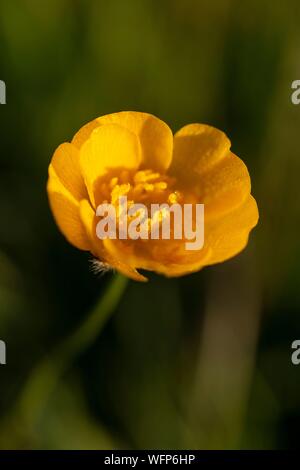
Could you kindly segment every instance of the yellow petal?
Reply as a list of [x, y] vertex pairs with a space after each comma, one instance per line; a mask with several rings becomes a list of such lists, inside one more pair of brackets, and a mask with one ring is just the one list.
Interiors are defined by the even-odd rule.
[[150, 168], [157, 171], [163, 172], [168, 169], [172, 159], [173, 143], [173, 136], [172, 132], [166, 123], [153, 115], [147, 113], [128, 111], [115, 113], [99, 117], [97, 120], [101, 125], [109, 123], [113, 123], [118, 124], [135, 134], [139, 139], [141, 145], [142, 157], [142, 164], [144, 168]]
[[212, 217], [219, 217], [241, 205], [249, 196], [251, 189], [251, 184], [249, 174], [246, 166], [240, 158], [229, 152], [221, 161], [214, 165], [212, 169], [203, 175], [198, 177], [197, 181], [191, 190], [197, 195], [199, 202], [205, 204], [205, 214], [206, 220]]
[[99, 127], [99, 124], [96, 118], [94, 120], [89, 122], [80, 128], [79, 130], [74, 136], [72, 140], [72, 144], [78, 148], [79, 150], [82, 146], [90, 136], [92, 132], [95, 128]]
[[192, 253], [188, 251], [183, 262], [179, 263], [164, 263], [157, 261], [149, 260], [144, 260], [140, 263], [139, 268], [157, 272], [164, 275], [168, 277], [177, 277], [192, 273], [197, 271], [204, 267], [207, 263], [211, 255], [211, 251], [209, 247]]
[[184, 250], [184, 242], [178, 242], [178, 247], [174, 246], [170, 249], [170, 241], [166, 240], [147, 241], [143, 246], [137, 242], [138, 245], [130, 244], [125, 245], [117, 240], [104, 240], [111, 244], [110, 249], [116, 259], [131, 265], [138, 269], [153, 271], [157, 273], [163, 274], [168, 277], [173, 277], [178, 276], [199, 270], [205, 265], [210, 256], [210, 248], [203, 248], [202, 250], [194, 251]]
[[141, 146], [142, 166], [145, 168], [150, 168], [157, 171], [164, 172], [168, 169], [172, 159], [173, 141], [173, 137], [172, 132], [166, 123], [151, 114], [139, 112], [125, 111], [106, 115], [99, 117], [90, 122], [81, 128], [73, 138], [72, 143], [80, 149], [83, 144], [90, 136], [93, 130], [100, 125], [113, 124], [118, 124], [131, 132], [137, 136]]
[[80, 203], [80, 216], [90, 242], [92, 252], [96, 258], [108, 264], [113, 268], [132, 279], [138, 281], [147, 281], [147, 279], [139, 273], [132, 267], [119, 259], [115, 257], [112, 240], [99, 240], [96, 235], [96, 230], [97, 218], [95, 217], [95, 213], [88, 200], [82, 200]]
[[211, 126], [203, 124], [191, 124], [184, 127], [177, 132], [174, 137], [174, 145], [173, 158], [169, 173], [177, 177], [182, 183], [189, 184], [194, 184], [198, 177], [203, 174], [228, 154], [231, 145], [230, 141], [223, 132]]
[[79, 203], [63, 185], [55, 173], [53, 167], [49, 172], [49, 177], [47, 187], [49, 202], [56, 222], [62, 233], [71, 244], [80, 249], [88, 251], [90, 250], [90, 244], [79, 215]]
[[116, 245], [114, 240], [107, 239], [103, 240], [103, 244], [109, 256], [109, 263], [116, 269], [123, 274], [129, 277], [134, 280], [140, 281], [144, 282], [149, 280], [137, 271], [135, 265], [132, 265], [126, 262], [126, 258], [125, 260], [118, 256], [119, 254], [117, 250], [115, 249]]
[[246, 247], [251, 229], [258, 223], [258, 211], [255, 199], [250, 194], [243, 204], [223, 217], [209, 222], [205, 222], [204, 247], [198, 251], [192, 251], [186, 250], [186, 254], [182, 259], [180, 263], [171, 263], [166, 261], [162, 262], [148, 258], [136, 265], [140, 268], [152, 270], [170, 277], [175, 277], [185, 275], [199, 270], [206, 266], [224, 261], [236, 255]]
[[[79, 153], [76, 147], [69, 143], [62, 143], [56, 150], [52, 158], [50, 168], [52, 167], [63, 185], [74, 197], [78, 201], [82, 199], [87, 197], [87, 192], [82, 175], [81, 174], [79, 163]], [[49, 171], [51, 172], [51, 168]]]
[[153, 270], [169, 277], [175, 277], [185, 275], [199, 270], [206, 266], [224, 261], [236, 255], [244, 249], [247, 244], [250, 230], [257, 224], [258, 218], [258, 211], [255, 199], [250, 194], [244, 204], [237, 209], [221, 219], [205, 224], [205, 240], [204, 247], [198, 251], [187, 251], [182, 263], [174, 264], [166, 264], [159, 265], [159, 263], [151, 261], [144, 263], [143, 268]]
[[250, 194], [246, 201], [238, 208], [220, 219], [217, 219], [212, 222], [205, 223], [205, 228], [204, 247], [209, 246], [212, 251], [211, 256], [207, 264], [215, 264], [226, 260], [234, 256], [244, 249], [247, 244], [249, 233], [253, 227], [257, 224], [259, 215], [255, 199]]
[[137, 138], [133, 133], [118, 125], [114, 124], [109, 124], [104, 126], [100, 126], [93, 130], [89, 138], [82, 146], [80, 152], [80, 166], [88, 191], [90, 199], [95, 208], [95, 185], [100, 178], [111, 169], [138, 169], [141, 159], [140, 146]]

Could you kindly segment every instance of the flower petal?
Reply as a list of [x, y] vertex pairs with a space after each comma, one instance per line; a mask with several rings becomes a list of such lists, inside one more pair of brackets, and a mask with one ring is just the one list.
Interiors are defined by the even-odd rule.
[[115, 124], [109, 124], [104, 126], [100, 126], [93, 130], [91, 135], [81, 148], [80, 153], [80, 167], [88, 190], [89, 196], [93, 206], [95, 207], [95, 184], [99, 178], [111, 169], [117, 168], [122, 169], [138, 169], [141, 160], [140, 147], [137, 137], [131, 132], [120, 126]]
[[242, 204], [249, 196], [251, 189], [250, 177], [246, 166], [240, 158], [230, 152], [222, 159], [213, 168], [202, 176], [198, 177], [197, 182], [191, 190], [197, 195], [199, 202], [205, 204], [205, 214], [206, 220], [212, 217], [219, 217], [224, 214], [231, 211]]
[[244, 249], [247, 244], [250, 230], [257, 224], [258, 218], [258, 211], [255, 199], [250, 194], [245, 203], [236, 210], [219, 220], [205, 224], [205, 240], [204, 247], [198, 251], [187, 251], [185, 257], [180, 264], [170, 263], [161, 264], [152, 260], [143, 263], [142, 268], [156, 271], [169, 277], [175, 277], [185, 275], [199, 270], [206, 266], [218, 263], [226, 260], [236, 255]]
[[191, 124], [184, 127], [177, 132], [174, 137], [174, 145], [173, 158], [169, 173], [179, 178], [182, 183], [189, 184], [194, 184], [198, 177], [203, 174], [228, 154], [231, 145], [230, 141], [223, 132], [211, 126], [203, 124]]
[[173, 137], [172, 132], [168, 125], [158, 118], [150, 114], [146, 113], [127, 111], [105, 115], [97, 118], [83, 126], [75, 135], [72, 142], [79, 149], [89, 137], [94, 129], [101, 125], [114, 124], [118, 124], [131, 132], [137, 136], [141, 145], [142, 159], [142, 164], [144, 168], [150, 168], [157, 171], [164, 172], [169, 168], [172, 159], [173, 143]]
[[97, 222], [94, 211], [91, 206], [88, 200], [82, 200], [80, 203], [80, 216], [91, 245], [91, 251], [95, 257], [108, 264], [113, 268], [118, 270], [118, 271], [136, 281], [147, 281], [147, 279], [139, 273], [134, 268], [115, 257], [113, 248], [112, 241], [108, 239], [103, 241], [98, 239], [96, 235], [96, 226]]
[[80, 149], [82, 146], [90, 136], [92, 132], [95, 128], [99, 127], [99, 124], [96, 118], [94, 120], [89, 122], [80, 128], [79, 130], [74, 136], [71, 143], [77, 148]]
[[116, 259], [131, 265], [138, 269], [153, 271], [164, 275], [168, 277], [174, 277], [196, 271], [203, 267], [206, 263], [210, 256], [210, 248], [203, 248], [202, 250], [194, 251], [184, 250], [185, 242], [178, 242], [177, 249], [175, 244], [171, 248], [169, 240], [161, 240], [150, 241], [141, 245], [139, 242], [125, 244], [117, 240], [104, 240], [111, 244], [110, 249]]
[[257, 224], [259, 216], [256, 201], [250, 194], [246, 201], [238, 208], [220, 219], [217, 219], [212, 222], [208, 222], [205, 226], [205, 239], [204, 246], [209, 246], [213, 252], [207, 264], [210, 265], [224, 261], [234, 256], [244, 249], [247, 244], [249, 233], [253, 227]]
[[89, 251], [90, 249], [90, 244], [80, 218], [79, 211], [79, 206], [78, 202], [69, 191], [65, 188], [60, 180], [57, 176], [53, 168], [49, 168], [49, 177], [47, 185], [47, 189], [50, 206], [57, 224], [63, 234], [70, 243], [79, 249]]
[[176, 277], [192, 273], [201, 269], [206, 265], [211, 255], [211, 251], [209, 247], [192, 253], [188, 252], [183, 261], [179, 263], [164, 263], [148, 259], [143, 260], [138, 267], [141, 269], [145, 269], [157, 272], [164, 275], [168, 277]]
[[56, 174], [65, 188], [72, 194], [77, 201], [87, 197], [87, 192], [82, 175], [80, 170], [79, 161], [79, 153], [76, 147], [69, 143], [63, 143], [56, 149], [52, 158], [51, 162], [50, 167], [52, 166]]
[[101, 124], [113, 123], [118, 124], [132, 132], [138, 137], [141, 145], [142, 153], [142, 163], [144, 168], [150, 168], [157, 171], [163, 172], [167, 170], [172, 160], [173, 140], [173, 136], [172, 132], [166, 123], [153, 115], [147, 113], [127, 111], [102, 116], [96, 120]]

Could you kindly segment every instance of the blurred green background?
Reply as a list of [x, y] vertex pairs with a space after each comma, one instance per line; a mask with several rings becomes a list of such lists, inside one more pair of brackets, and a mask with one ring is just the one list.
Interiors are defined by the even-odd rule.
[[[300, 263], [299, 146], [300, 108], [291, 103], [291, 82], [300, 78], [299, 1], [275, 2], [268, 0], [102, 0], [0, 0], [0, 78], [7, 84], [7, 105], [0, 106], [1, 139], [0, 214], [0, 338], [7, 343], [7, 366], [0, 366], [0, 449], [191, 448], [195, 449], [296, 448], [300, 417], [300, 368], [291, 364], [291, 342], [300, 337]], [[220, 128], [230, 136], [234, 150], [247, 163], [260, 212], [260, 223], [251, 235], [247, 249], [235, 259], [183, 278], [170, 280], [155, 275], [144, 285], [131, 281], [114, 314], [97, 340], [74, 361], [53, 392], [34, 426], [29, 426], [18, 415], [18, 401], [34, 366], [57, 346], [85, 317], [109, 284], [112, 275], [98, 277], [91, 273], [88, 256], [69, 245], [57, 230], [48, 206], [45, 188], [48, 165], [53, 151], [61, 142], [66, 141], [86, 122], [97, 116], [122, 110], [138, 110], [153, 113], [168, 123], [174, 131], [190, 122], [205, 122]], [[31, 406], [34, 413], [35, 399], [33, 395]]]

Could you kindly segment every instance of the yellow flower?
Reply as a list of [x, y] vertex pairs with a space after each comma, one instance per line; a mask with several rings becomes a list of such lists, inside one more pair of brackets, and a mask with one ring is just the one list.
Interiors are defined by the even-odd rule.
[[[74, 137], [71, 143], [62, 143], [55, 152], [50, 165], [47, 189], [51, 208], [58, 226], [69, 242], [79, 249], [88, 251], [105, 266], [110, 266], [136, 280], [147, 280], [136, 270], [143, 269], [159, 272], [167, 276], [180, 276], [229, 259], [246, 247], [250, 230], [258, 223], [258, 211], [255, 199], [250, 195], [251, 187], [250, 178], [245, 164], [230, 151], [230, 141], [224, 133], [213, 127], [202, 124], [191, 124], [182, 128], [173, 136], [171, 130], [164, 122], [152, 115], [138, 112], [121, 112], [100, 117], [83, 126]], [[96, 234], [96, 226], [99, 219], [96, 214], [97, 206], [105, 201], [116, 205], [116, 199], [124, 194], [131, 203], [142, 203], [146, 205], [153, 203], [203, 203], [205, 208], [204, 245], [200, 250], [186, 250], [184, 239], [158, 240], [143, 240], [99, 239]]]

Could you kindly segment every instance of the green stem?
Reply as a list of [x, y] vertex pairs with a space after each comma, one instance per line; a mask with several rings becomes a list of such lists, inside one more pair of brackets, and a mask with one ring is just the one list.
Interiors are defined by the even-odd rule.
[[94, 342], [108, 319], [114, 311], [127, 285], [128, 279], [117, 273], [112, 280], [103, 296], [92, 310], [83, 323], [60, 344], [53, 353], [36, 366], [32, 372], [26, 384], [20, 399], [19, 406], [19, 410], [24, 423], [32, 428], [34, 427], [47, 403], [59, 380], [77, 356]]

